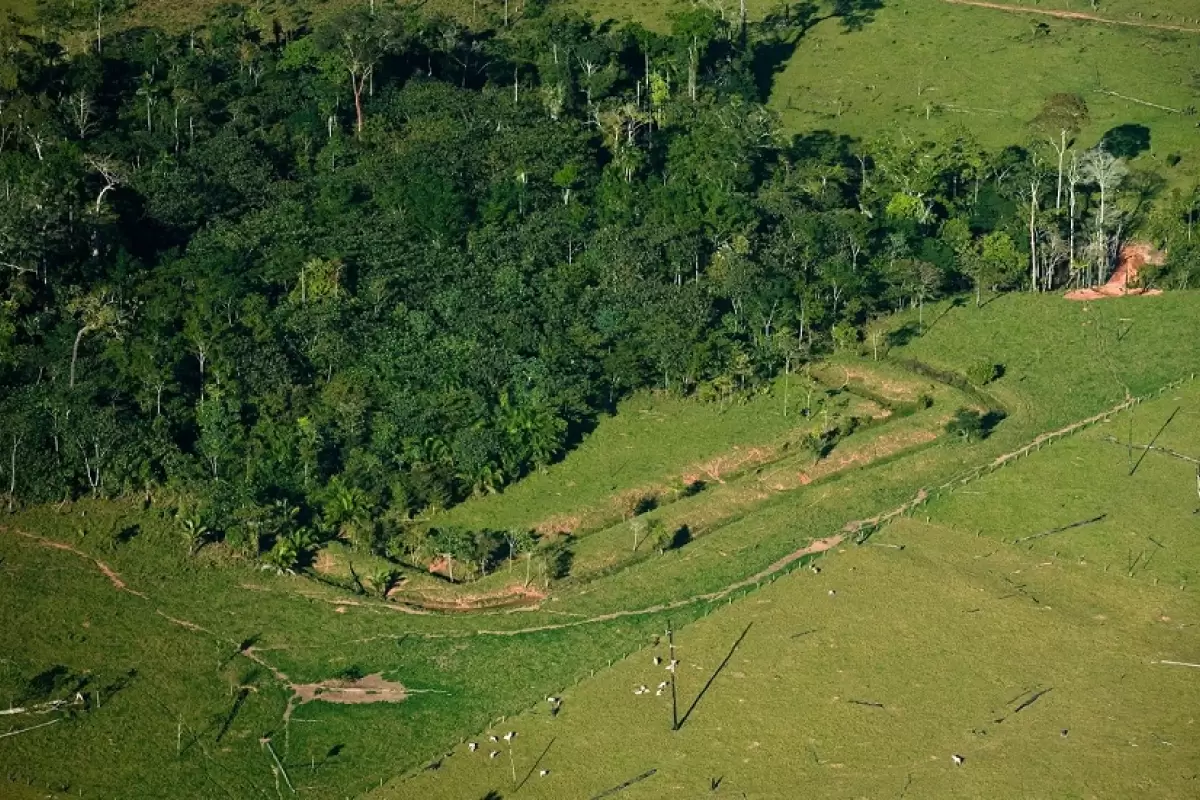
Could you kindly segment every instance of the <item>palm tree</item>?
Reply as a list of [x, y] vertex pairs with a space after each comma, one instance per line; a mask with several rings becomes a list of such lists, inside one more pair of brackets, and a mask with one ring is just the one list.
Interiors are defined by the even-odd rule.
[[180, 523], [183, 535], [189, 547], [189, 555], [193, 555], [199, 551], [209, 536], [210, 531], [198, 518], [192, 517], [180, 518]]

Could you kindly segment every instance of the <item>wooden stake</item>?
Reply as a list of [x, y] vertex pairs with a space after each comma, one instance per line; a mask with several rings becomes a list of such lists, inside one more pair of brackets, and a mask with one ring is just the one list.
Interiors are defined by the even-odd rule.
[[673, 639], [673, 630], [669, 620], [668, 622], [667, 635], [668, 639], [669, 657], [669, 664], [675, 665], [671, 671], [671, 677], [670, 681], [672, 701], [672, 731], [677, 731], [679, 728], [677, 698], [676, 676], [678, 668], [675, 656], [675, 647]]

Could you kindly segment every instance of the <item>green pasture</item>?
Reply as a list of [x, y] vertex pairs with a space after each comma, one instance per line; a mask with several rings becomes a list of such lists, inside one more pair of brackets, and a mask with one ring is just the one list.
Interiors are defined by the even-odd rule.
[[[820, 576], [801, 570], [743, 598], [751, 586], [705, 601], [818, 538], [893, 507], [1034, 437], [1179, 378], [1198, 365], [1193, 293], [1077, 305], [1055, 297], [1015, 296], [927, 311], [931, 327], [915, 339], [904, 316], [897, 318], [887, 363], [843, 358], [815, 372], [828, 385], [876, 394], [934, 388], [933, 407], [858, 430], [829, 455], [833, 459], [905, 430], [933, 428], [967, 398], [927, 377], [907, 372], [906, 358], [958, 373], [983, 356], [1005, 365], [1005, 376], [985, 389], [1009, 414], [987, 441], [967, 446], [945, 437], [786, 491], [761, 491], [741, 508], [732, 499], [770, 480], [771, 469], [812, 469], [812, 456], [792, 452], [650, 513], [676, 523], [716, 513], [702, 535], [676, 551], [640, 554], [616, 569], [557, 584], [551, 597], [532, 611], [419, 616], [300, 576], [275, 576], [209, 547], [191, 559], [167, 511], [120, 502], [86, 502], [6, 516], [0, 539], [0, 652], [0, 705], [65, 699], [82, 679], [100, 690], [100, 705], [75, 708], [54, 725], [0, 739], [0, 773], [16, 791], [82, 796], [205, 797], [275, 795], [268, 735], [292, 781], [309, 797], [357, 794], [432, 762], [462, 739], [568, 689], [545, 780], [534, 774], [520, 794], [559, 796], [608, 788], [654, 767], [661, 771], [627, 796], [692, 795], [712, 777], [759, 797], [792, 780], [841, 796], [872, 795], [871, 786], [911, 783], [914, 796], [1011, 795], [1021, 774], [1051, 796], [1087, 796], [1081, 775], [1125, 797], [1143, 782], [1146, 796], [1183, 796], [1180, 759], [1190, 741], [1168, 709], [1185, 709], [1195, 685], [1188, 670], [1148, 664], [1150, 660], [1196, 661], [1177, 627], [1193, 619], [1195, 465], [1152, 451], [1128, 478], [1127, 441], [1129, 416], [1095, 426], [931, 504], [915, 521], [888, 528], [868, 545], [820, 559]], [[601, 423], [590, 439], [597, 452], [573, 454], [541, 479], [549, 481], [579, 457], [616, 465], [632, 432], [674, 454], [654, 467], [663, 476], [735, 434], [766, 441], [789, 435], [777, 386], [774, 393], [725, 410], [650, 398]], [[646, 651], [608, 671], [609, 662], [644, 647], [669, 618], [679, 630], [687, 668], [680, 685], [689, 704], [747, 622], [755, 622], [744, 643], [678, 735], [647, 722], [666, 719], [659, 698], [634, 697], [633, 687], [652, 678]], [[295, 683], [379, 672], [415, 691], [400, 705], [305, 705], [283, 726], [287, 687], [250, 653]], [[503, 758], [482, 766], [455, 752], [438, 770], [387, 790], [394, 796], [468, 797], [494, 789], [507, 797]], [[1133, 441], [1147, 443], [1175, 407], [1182, 408], [1156, 445], [1197, 455], [1196, 390], [1193, 384], [1134, 409]], [[629, 547], [628, 526], [620, 524], [578, 539], [579, 568]], [[988, 735], [970, 733], [1014, 694], [1044, 684], [1055, 690]], [[523, 732], [513, 764], [527, 769], [548, 740], [544, 707], [512, 724]], [[12, 531], [26, 530], [72, 546], [112, 567], [140, 596], [118, 591], [89, 559], [28, 541]], [[1005, 541], [1107, 512], [1106, 521], [1016, 546]], [[5, 716], [0, 733], [17, 731], [48, 718], [35, 714]], [[582, 486], [588, 472], [578, 471], [582, 497], [602, 498], [612, 484]], [[1098, 712], [1095, 697], [1114, 698], [1116, 723]], [[592, 709], [612, 707], [612, 724], [597, 724]], [[885, 709], [844, 703], [848, 698], [883, 703]], [[969, 758], [961, 769], [949, 763], [952, 751]], [[822, 638], [786, 638], [819, 627]], [[728, 680], [747, 688], [730, 697]]]
[[[564, 460], [507, 488], [503, 493], [469, 501], [433, 518], [430, 523], [502, 529], [547, 527], [574, 530], [621, 518], [643, 497], [662, 502], [679, 493], [693, 473], [700, 478], [704, 464], [720, 457], [734, 466], [745, 458], [754, 466], [786, 442], [807, 431], [811, 424], [802, 414], [806, 398], [804, 377], [792, 376], [789, 385], [791, 408], [784, 417], [782, 378], [762, 394], [725, 403], [713, 403], [642, 393], [620, 404], [617, 413], [603, 420]], [[817, 391], [814, 412], [825, 394]], [[625, 499], [629, 508], [621, 508], [620, 498]]]
[[1129, 395], [1143, 395], [1171, 381], [1200, 371], [1200, 339], [1195, 334], [1200, 292], [1187, 291], [1152, 297], [1113, 298], [1091, 303], [1069, 302], [1056, 295], [1011, 294], [998, 297], [980, 308], [965, 300], [948, 301], [931, 313], [934, 321], [923, 336], [915, 336], [916, 322], [899, 317], [892, 339], [905, 344], [892, 348], [892, 359], [913, 359], [941, 370], [963, 372], [974, 362], [985, 359], [1004, 366], [1004, 375], [985, 389], [1006, 407], [1010, 418], [997, 434], [1026, 440], [1118, 404]]
[[[1085, 434], [1030, 456], [887, 528], [863, 547], [848, 546], [816, 562], [821, 572], [798, 571], [678, 632], [678, 716], [688, 716], [674, 732], [669, 692], [653, 693], [667, 674], [650, 659], [667, 651], [649, 638], [641, 651], [565, 693], [561, 712], [553, 719], [548, 704], [472, 736], [480, 750], [459, 747], [434, 770], [394, 782], [370, 796], [392, 797], [592, 797], [632, 780], [622, 797], [708, 796], [715, 781], [730, 796], [785, 797], [802, 786], [805, 797], [958, 796], [1092, 797], [1105, 796], [1186, 797], [1195, 791], [1195, 755], [1200, 742], [1192, 717], [1200, 692], [1193, 668], [1163, 662], [1195, 663], [1199, 655], [1193, 630], [1200, 618], [1195, 589], [1156, 578], [1200, 567], [1199, 552], [1181, 546], [1195, 494], [1166, 501], [1164, 473], [1128, 479], [1124, 451], [1114, 465], [1097, 458], [1089, 469], [1047, 487], [1047, 476], [1075, 473], [1079, 449], [1100, 445]], [[1119, 495], [1128, 510], [1117, 525], [1078, 529], [1076, 545], [1043, 541], [1033, 548], [1000, 540], [1074, 513], [1084, 487], [1097, 498]], [[1138, 515], [1163, 517], [1163, 565], [1133, 575], [1106, 567], [1105, 548], [1123, 547], [1124, 527], [1138, 526]], [[1200, 400], [1195, 386], [1134, 411], [1147, 416]], [[485, 738], [511, 730], [519, 734], [511, 747]], [[1096, 542], [1084, 557], [1085, 539]]]
[[[987, 482], [963, 488], [936, 506], [935, 517], [962, 530], [974, 530], [1007, 543], [1016, 542], [1033, 557], [1048, 557], [1086, 564], [1115, 576], [1177, 587], [1200, 585], [1200, 539], [1197, 535], [1200, 506], [1200, 383], [1189, 383], [1053, 446], [1053, 457], [1028, 458], [991, 476]], [[1060, 532], [1046, 533], [1086, 521], [1084, 525]], [[1170, 450], [1144, 450], [1153, 439], [1155, 447]]]
[[[1169, 182], [1192, 182], [1200, 173], [1200, 164], [1195, 155], [1200, 138], [1195, 117], [1136, 103], [1135, 99], [1182, 111], [1200, 100], [1196, 63], [1200, 35], [1060, 20], [950, 4], [939, 0], [905, 0], [887, 3], [861, 31], [846, 32], [834, 21], [824, 22], [808, 34], [775, 77], [771, 102], [790, 131], [826, 130], [866, 139], [903, 133], [920, 138], [938, 138], [963, 128], [991, 148], [1032, 140], [1029, 124], [1048, 95], [1064, 92], [1080, 93], [1089, 105], [1091, 122], [1078, 138], [1081, 148], [1095, 145], [1106, 130], [1125, 124], [1145, 125], [1151, 132], [1150, 149], [1133, 163], [1163, 174]], [[1173, 153], [1183, 156], [1177, 167], [1168, 167], [1165, 158]], [[1050, 30], [1041, 34], [1033, 26], [1039, 20]]]

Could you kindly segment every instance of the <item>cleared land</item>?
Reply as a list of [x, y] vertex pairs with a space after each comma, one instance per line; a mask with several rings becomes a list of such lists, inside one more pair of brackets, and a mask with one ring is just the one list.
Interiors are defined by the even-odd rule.
[[[1109, 485], [1127, 471], [1128, 450], [1102, 438], [1128, 439], [1127, 418], [1090, 429], [931, 505], [944, 546], [896, 539], [910, 522], [886, 529], [873, 544], [907, 544], [904, 551], [870, 545], [823, 557], [821, 576], [796, 571], [758, 594], [746, 580], [855, 521], [870, 518], [1052, 430], [1165, 384], [1200, 364], [1194, 332], [1194, 292], [1083, 305], [1052, 297], [1004, 297], [979, 310], [967, 304], [926, 311], [933, 328], [919, 338], [900, 316], [888, 364], [847, 360], [816, 372], [836, 388], [852, 373], [868, 392], [910, 392], [931, 380], [906, 372], [905, 357], [957, 371], [984, 355], [1006, 365], [1006, 375], [987, 389], [1010, 413], [988, 441], [967, 447], [945, 439], [787, 491], [769, 492], [677, 551], [641, 558], [588, 580], [556, 584], [549, 599], [522, 613], [424, 614], [303, 579], [255, 571], [214, 549], [190, 558], [167, 513], [114, 503], [84, 503], [9, 517], [0, 536], [0, 599], [11, 614], [0, 632], [0, 698], [18, 706], [72, 699], [75, 685], [100, 692], [98, 706], [71, 707], [59, 723], [0, 740], [0, 755], [13, 785], [114, 797], [137, 785], [144, 795], [246, 796], [275, 790], [271, 745], [303, 794], [331, 798], [361, 792], [431, 760], [493, 721], [569, 688], [560, 723], [587, 720], [592, 752], [605, 754], [593, 775], [566, 746], [543, 785], [536, 773], [521, 791], [571, 797], [570, 769], [580, 769], [578, 781], [614, 777], [613, 786], [640, 773], [643, 754], [705, 770], [692, 753], [736, 745], [756, 764], [753, 742], [802, 780], [853, 790], [871, 780], [930, 781], [928, 795], [968, 779], [963, 794], [1003, 792], [1013, 779], [1015, 758], [1034, 759], [1038, 746], [1074, 747], [1090, 724], [1113, 762], [1113, 786], [1167, 769], [1187, 742], [1168, 719], [1152, 731], [1174, 746], [1151, 744], [1141, 722], [1129, 739], [1145, 749], [1116, 752], [1117, 729], [1084, 716], [1046, 724], [1072, 728], [1066, 742], [1014, 736], [986, 771], [949, 771], [946, 748], [964, 752], [973, 768], [988, 752], [962, 726], [1038, 681], [1057, 688], [1014, 719], [1069, 694], [1059, 672], [1034, 670], [1032, 658], [1053, 642], [1057, 669], [1076, 669], [1098, 697], [1131, 691], [1115, 667], [1151, 658], [1196, 662], [1165, 622], [1145, 622], [1148, 603], [1179, 624], [1190, 624], [1191, 590], [1178, 590], [1196, 568], [1182, 533], [1154, 533], [1162, 552], [1139, 529], [1198, 505], [1193, 464], [1152, 451], [1129, 483]], [[658, 686], [644, 652], [608, 672], [607, 664], [645, 646], [671, 619], [686, 650], [680, 686], [686, 709], [745, 625], [741, 617], [712, 629], [727, 613], [759, 620], [682, 731], [700, 750], [627, 737], [637, 748], [609, 752], [605, 737], [623, 737], [582, 711], [585, 702], [639, 714], [662, 718], [661, 698], [633, 696], [635, 685]], [[770, 720], [791, 754], [778, 756], [779, 742], [712, 706], [747, 654], [782, 653], [790, 660], [807, 635], [781, 639], [817, 627], [824, 629], [829, 653], [800, 671], [776, 657], [770, 677], [756, 678], [738, 698], [790, 711]], [[404, 701], [350, 705], [317, 701], [298, 706], [284, 724], [294, 686], [375, 676], [404, 686]], [[1147, 442], [1176, 404], [1185, 408], [1155, 444], [1195, 455], [1195, 391], [1135, 409], [1134, 442]], [[1172, 671], [1131, 693], [1119, 719], [1147, 720], [1132, 709], [1185, 708], [1190, 685]], [[496, 772], [463, 771], [457, 754], [436, 773], [435, 796], [460, 797], [484, 781], [506, 795]], [[857, 432], [829, 454], [833, 460], [959, 403], [951, 393], [930, 409]], [[1007, 583], [1048, 560], [1079, 589], [1030, 586], [1056, 613], [1042, 611]], [[873, 728], [876, 706], [838, 706], [831, 697], [880, 703], [914, 725], [900, 752]], [[761, 481], [752, 471], [653, 513], [684, 513]], [[1003, 542], [1107, 512], [1112, 521], [1033, 541], [1033, 552]], [[993, 631], [955, 627], [983, 612], [952, 611], [967, 598], [994, 598]], [[900, 676], [933, 668], [930, 654], [950, 659], [924, 687], [899, 687]], [[928, 698], [954, 692], [953, 680], [967, 680], [963, 705], [930, 712]], [[893, 628], [935, 637], [910, 648], [879, 637]], [[680, 771], [672, 781], [684, 796], [711, 776]], [[1071, 592], [1095, 598], [1096, 611], [1069, 613]], [[2, 729], [13, 732], [48, 718], [12, 715]], [[592, 534], [627, 549], [627, 527]], [[1131, 515], [1094, 505], [1121, 492]], [[863, 676], [830, 691], [813, 676]], [[851, 726], [837, 735], [820, 732], [810, 718]], [[805, 624], [816, 611], [844, 608], [847, 615]], [[1113, 627], [1070, 627], [1103, 613]], [[974, 494], [1019, 479], [1024, 483], [993, 496]], [[518, 747], [545, 746], [524, 726]], [[987, 662], [1001, 648], [1013, 648], [1020, 659]], [[15, 534], [32, 531], [78, 553]], [[592, 672], [612, 690], [586, 692]], [[660, 796], [663, 785], [646, 781], [641, 796]], [[534, 754], [518, 749], [514, 763], [527, 769]], [[1067, 763], [1036, 755], [1046, 773]], [[823, 694], [771, 695], [775, 686]], [[897, 565], [914, 559], [912, 577], [898, 577]], [[1057, 489], [1041, 501], [1029, 497], [1047, 485]], [[878, 573], [870, 587], [846, 581]], [[1083, 640], [1103, 656], [1073, 650]], [[1176, 791], [1169, 773], [1160, 797]], [[773, 594], [804, 586], [804, 596]], [[740, 729], [747, 741], [720, 738]], [[982, 678], [962, 678], [969, 663]], [[723, 608], [694, 628], [688, 622]], [[1140, 506], [1139, 494], [1162, 490]]]
[[[1195, 792], [1195, 759], [1200, 737], [1192, 718], [1200, 693], [1193, 669], [1168, 662], [1200, 661], [1193, 629], [1200, 621], [1194, 578], [1200, 565], [1200, 548], [1194, 547], [1195, 465], [1156, 453], [1130, 478], [1125, 453], [1102, 440], [1112, 430], [1127, 430], [1127, 417], [1118, 417], [973, 483], [886, 529], [862, 548], [847, 547], [820, 561], [821, 573], [797, 572], [677, 633], [680, 731], [672, 731], [670, 692], [654, 693], [668, 673], [650, 659], [667, 648], [651, 645], [563, 695], [562, 711], [552, 718], [548, 704], [492, 729], [519, 732], [512, 746], [477, 737], [481, 750], [456, 749], [439, 767], [382, 789], [372, 797], [472, 797], [512, 792], [514, 771], [524, 797], [591, 796], [645, 775], [621, 794], [628, 797], [700, 796], [718, 782], [723, 792], [782, 797], [781, 787], [805, 786], [806, 796], [1093, 796], [1183, 797]], [[1171, 446], [1200, 454], [1200, 390], [1195, 383], [1134, 410], [1134, 438], [1149, 436], [1180, 403], [1192, 409], [1193, 420], [1177, 420]], [[1105, 522], [1019, 544], [1010, 541], [1100, 510], [1112, 512]], [[1125, 551], [1131, 540], [1148, 549], [1151, 535], [1165, 548], [1158, 564], [1129, 572]]]

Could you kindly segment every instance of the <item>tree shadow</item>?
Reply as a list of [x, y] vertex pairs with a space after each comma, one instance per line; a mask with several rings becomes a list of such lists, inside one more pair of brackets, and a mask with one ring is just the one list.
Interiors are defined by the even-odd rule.
[[1118, 158], [1131, 159], [1150, 149], [1151, 143], [1151, 132], [1149, 128], [1139, 124], [1127, 123], [1108, 130], [1101, 138], [1100, 146], [1112, 155]]
[[924, 334], [932, 331], [943, 318], [952, 310], [961, 307], [966, 303], [963, 297], [954, 297], [948, 305], [925, 327]]
[[990, 436], [997, 426], [1006, 418], [1006, 414], [1002, 411], [996, 410], [991, 410], [982, 415], [980, 422], [981, 426], [981, 438], [985, 439]]
[[799, 38], [772, 38], [754, 47], [752, 69], [759, 102], [767, 103], [773, 92], [777, 76], [782, 73], [797, 49]]
[[123, 527], [114, 537], [116, 543], [123, 545], [128, 543], [142, 532], [139, 525], [134, 524]]
[[537, 770], [554, 743], [557, 737], [552, 737], [542, 752], [535, 761], [519, 784], [514, 788], [514, 793], [519, 792], [524, 785]]
[[920, 332], [918, 324], [914, 322], [908, 322], [898, 328], [888, 332], [886, 336], [886, 343], [889, 348], [896, 347], [902, 347], [910, 343], [919, 336]]
[[216, 736], [216, 742], [220, 742], [228, 732], [246, 701], [250, 692], [250, 687], [242, 687], [238, 692], [232, 707], [225, 717]]
[[712, 674], [704, 686], [680, 719], [675, 729], [681, 729], [720, 674], [725, 668], [738, 648], [745, 639], [754, 623], [750, 622], [731, 647], [725, 658]]
[[761, 102], [766, 102], [772, 94], [777, 75], [784, 70], [803, 38], [817, 25], [830, 19], [839, 19], [844, 32], [857, 32], [874, 20], [875, 12], [883, 7], [883, 0], [836, 0], [823, 14], [824, 4], [810, 0], [798, 3], [785, 3], [754, 26], [758, 39], [752, 53], [752, 68], [755, 85]]

